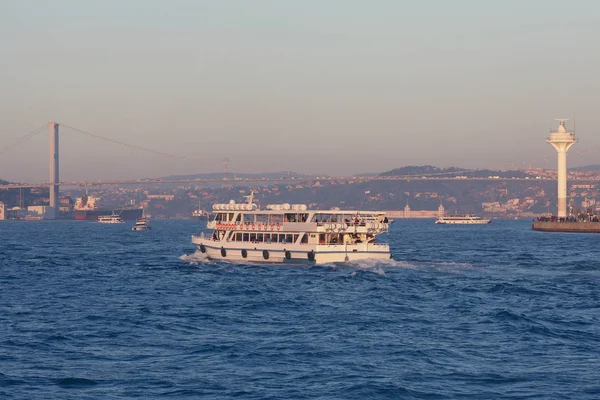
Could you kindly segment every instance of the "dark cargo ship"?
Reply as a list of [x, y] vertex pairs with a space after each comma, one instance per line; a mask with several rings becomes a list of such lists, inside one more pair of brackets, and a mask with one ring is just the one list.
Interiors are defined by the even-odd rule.
[[125, 221], [134, 221], [143, 216], [143, 208], [138, 206], [130, 206], [110, 208], [98, 207], [96, 203], [97, 198], [84, 194], [81, 198], [77, 198], [74, 206], [73, 217], [77, 220], [85, 220], [96, 221], [99, 216], [109, 216], [113, 214], [119, 215], [121, 219]]

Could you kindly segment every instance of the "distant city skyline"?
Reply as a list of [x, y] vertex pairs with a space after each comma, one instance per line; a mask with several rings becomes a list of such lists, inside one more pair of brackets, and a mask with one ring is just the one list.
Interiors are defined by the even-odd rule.
[[[7, 1], [0, 8], [0, 29], [4, 63], [0, 63], [1, 149], [42, 125], [54, 121], [118, 141], [177, 156], [161, 156], [84, 135], [61, 127], [60, 180], [128, 179], [225, 171], [225, 157], [232, 172], [261, 172], [288, 171], [346, 176], [360, 173], [381, 172], [408, 165], [500, 169], [533, 167], [556, 168], [556, 152], [544, 141], [556, 118], [576, 119], [576, 136], [580, 141], [568, 154], [568, 167], [598, 163], [600, 116], [598, 112], [600, 55], [596, 48], [600, 33], [600, 3], [589, 1], [506, 1], [498, 3], [461, 0], [452, 2], [350, 1], [289, 1], [217, 2], [140, 0], [91, 2], [65, 1]], [[0, 179], [34, 182], [48, 182], [48, 130], [0, 155]]]

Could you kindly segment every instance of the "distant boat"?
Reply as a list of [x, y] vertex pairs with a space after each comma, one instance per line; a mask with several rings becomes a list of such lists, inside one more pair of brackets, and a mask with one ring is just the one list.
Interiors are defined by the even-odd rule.
[[111, 224], [120, 223], [124, 223], [123, 219], [118, 215], [116, 214], [111, 214], [113, 215], [105, 216], [99, 216], [97, 220], [100, 223]]
[[146, 230], [150, 230], [151, 228], [149, 224], [148, 218], [138, 218], [136, 221], [135, 225], [132, 228], [133, 231], [139, 231]]
[[193, 211], [192, 214], [192, 219], [197, 220], [208, 220], [208, 218], [210, 214], [208, 211], [204, 210], [200, 207], [200, 202], [198, 205], [198, 208]]
[[462, 215], [447, 215], [439, 217], [435, 222], [437, 224], [487, 224], [492, 221], [489, 219], [483, 219], [478, 216], [467, 214]]

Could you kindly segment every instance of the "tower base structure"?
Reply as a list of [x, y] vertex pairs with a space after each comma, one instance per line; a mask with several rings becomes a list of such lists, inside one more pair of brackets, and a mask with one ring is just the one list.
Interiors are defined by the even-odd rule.
[[600, 222], [562, 222], [558, 221], [554, 222], [550, 221], [534, 221], [532, 224], [532, 229], [537, 231], [552, 232], [581, 233], [600, 233]]

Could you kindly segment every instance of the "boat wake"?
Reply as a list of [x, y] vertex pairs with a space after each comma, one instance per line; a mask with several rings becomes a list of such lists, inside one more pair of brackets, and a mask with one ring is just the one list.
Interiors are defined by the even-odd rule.
[[458, 272], [463, 269], [473, 267], [474, 265], [467, 263], [443, 262], [427, 262], [405, 261], [389, 259], [390, 260], [372, 259], [366, 259], [364, 260], [347, 262], [345, 263], [340, 263], [324, 264], [327, 266], [334, 268], [345, 268], [373, 272], [381, 275], [385, 275], [385, 270], [397, 269], [412, 269], [416, 270], [423, 269], [434, 269], [441, 272]]
[[199, 251], [197, 251], [191, 254], [184, 254], [179, 257], [179, 259], [190, 264], [191, 265], [195, 265], [214, 262], [208, 258], [206, 254]]
[[385, 275], [385, 271], [384, 268], [415, 268], [414, 264], [404, 261], [398, 261], [391, 259], [382, 260], [383, 259], [365, 259], [363, 260], [340, 263], [324, 264], [333, 268], [345, 268], [373, 272], [380, 275]]

